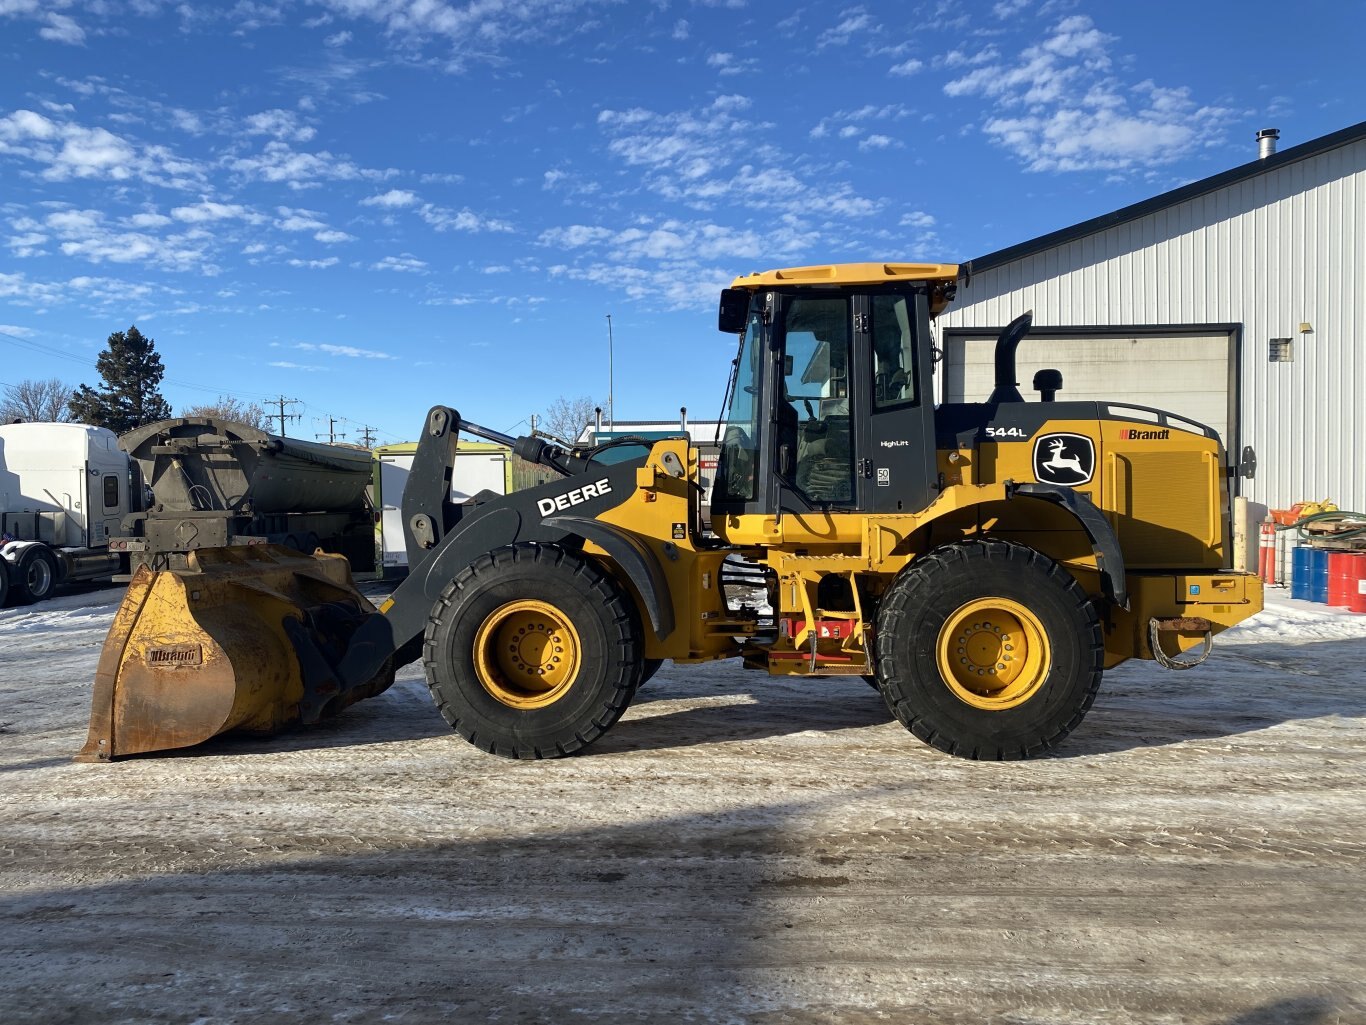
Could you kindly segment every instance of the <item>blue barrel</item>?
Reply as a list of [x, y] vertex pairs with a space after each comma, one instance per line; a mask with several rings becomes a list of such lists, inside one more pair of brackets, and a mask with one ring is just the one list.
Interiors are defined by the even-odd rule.
[[1305, 600], [1312, 600], [1312, 588], [1310, 562], [1313, 549], [1306, 545], [1298, 545], [1292, 551], [1291, 598]]
[[1329, 594], [1329, 551], [1325, 549], [1317, 549], [1311, 548], [1310, 564], [1311, 586], [1311, 600], [1316, 602], [1327, 603]]

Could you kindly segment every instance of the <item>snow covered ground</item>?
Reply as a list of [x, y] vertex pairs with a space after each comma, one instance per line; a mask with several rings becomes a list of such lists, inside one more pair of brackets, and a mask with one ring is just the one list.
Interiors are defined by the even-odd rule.
[[220, 739], [189, 753], [92, 766], [69, 761], [85, 738], [91, 675], [120, 592], [95, 590], [0, 614], [0, 1021], [7, 1023], [458, 1022], [1223, 1023], [1366, 1023], [1366, 618], [1271, 594], [1267, 612], [1223, 637], [1207, 665], [1181, 674], [1133, 663], [1108, 674], [1093, 712], [1057, 756], [1026, 763], [976, 764], [924, 747], [894, 721], [861, 680], [775, 681], [730, 664], [663, 668], [622, 721], [584, 757], [519, 764], [480, 754], [445, 728], [412, 665], [393, 689], [321, 727], [268, 740]]

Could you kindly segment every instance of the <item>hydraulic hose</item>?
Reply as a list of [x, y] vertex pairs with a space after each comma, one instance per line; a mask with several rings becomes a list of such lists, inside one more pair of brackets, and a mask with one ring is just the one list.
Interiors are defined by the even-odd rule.
[[1295, 530], [1299, 538], [1307, 540], [1310, 536], [1308, 525], [1340, 520], [1353, 522], [1359, 525], [1341, 530], [1337, 530], [1332, 533], [1333, 540], [1343, 540], [1362, 536], [1366, 536], [1366, 514], [1337, 510], [1308, 515], [1291, 524], [1275, 524], [1277, 532]]

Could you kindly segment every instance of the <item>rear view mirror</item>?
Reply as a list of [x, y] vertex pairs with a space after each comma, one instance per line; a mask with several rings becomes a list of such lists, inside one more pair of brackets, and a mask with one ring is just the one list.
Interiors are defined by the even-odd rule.
[[718, 330], [728, 334], [740, 334], [746, 329], [750, 294], [747, 289], [725, 288], [721, 293], [718, 316]]

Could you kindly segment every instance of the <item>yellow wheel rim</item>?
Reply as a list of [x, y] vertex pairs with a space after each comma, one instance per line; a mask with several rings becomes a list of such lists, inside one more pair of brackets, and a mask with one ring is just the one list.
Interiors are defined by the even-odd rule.
[[1041, 687], [1051, 667], [1051, 650], [1041, 621], [1026, 607], [1010, 599], [991, 597], [968, 602], [949, 616], [940, 631], [937, 647], [937, 663], [943, 680], [956, 697], [974, 707], [995, 711], [1017, 707], [1028, 701]]
[[480, 627], [474, 641], [474, 667], [479, 682], [490, 695], [503, 704], [519, 709], [534, 709], [548, 706], [563, 697], [576, 679], [580, 665], [581, 647], [579, 637], [568, 617], [552, 604], [535, 600], [525, 600], [505, 604], [493, 612]]

